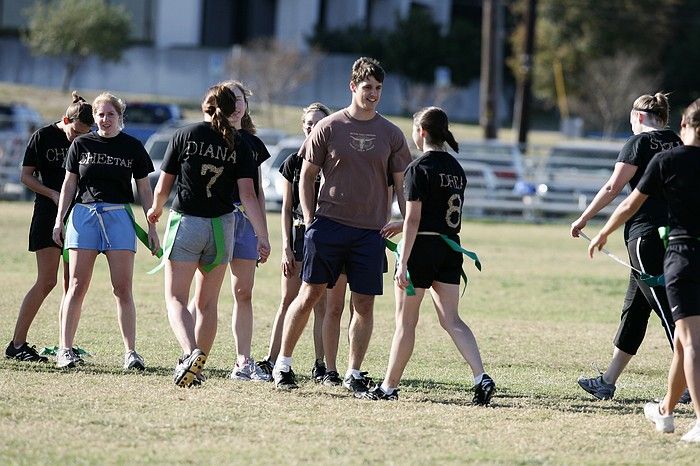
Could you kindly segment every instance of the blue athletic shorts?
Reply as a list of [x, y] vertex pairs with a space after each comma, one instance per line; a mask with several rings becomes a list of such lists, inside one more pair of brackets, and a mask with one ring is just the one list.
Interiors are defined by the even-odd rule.
[[[171, 251], [168, 258], [173, 261], [186, 262], [195, 262], [205, 265], [210, 264], [216, 257], [216, 247], [211, 218], [200, 217], [183, 214], [177, 229]], [[225, 249], [220, 264], [226, 264], [231, 261], [235, 221], [234, 212], [220, 216], [222, 222], [224, 235], [223, 244]]]
[[235, 216], [235, 230], [233, 240], [233, 258], [238, 259], [257, 260], [259, 257], [257, 249], [257, 240], [253, 226], [243, 212], [236, 210], [234, 214]]
[[326, 284], [333, 288], [344, 266], [351, 291], [368, 295], [383, 295], [383, 272], [385, 261], [385, 243], [378, 230], [364, 229], [347, 226], [324, 217], [317, 217], [306, 231], [305, 236], [302, 278], [305, 282], [313, 284]]
[[65, 249], [87, 249], [102, 252], [113, 250], [129, 250], [136, 253], [136, 236], [132, 220], [122, 204], [98, 203], [91, 204], [75, 204], [69, 217], [65, 233]]

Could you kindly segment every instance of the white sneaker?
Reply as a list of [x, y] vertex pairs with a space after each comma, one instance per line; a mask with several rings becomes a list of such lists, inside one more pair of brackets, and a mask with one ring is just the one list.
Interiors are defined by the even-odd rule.
[[74, 368], [81, 361], [79, 357], [75, 354], [71, 348], [59, 348], [57, 352], [57, 360], [56, 364], [58, 368]]
[[[674, 422], [674, 416], [671, 414], [665, 416], [660, 413], [660, 403], [652, 402], [647, 402], [644, 407], [644, 414], [647, 419], [654, 423], [658, 432], [669, 433], [673, 433], [675, 429]], [[698, 432], [700, 435], [700, 430]]]
[[681, 437], [681, 441], [688, 442], [700, 442], [700, 419], [694, 425], [688, 432]]
[[129, 370], [134, 369], [142, 371], [146, 370], [145, 369], [145, 364], [143, 359], [137, 352], [132, 350], [126, 353], [124, 357], [124, 370]]
[[267, 374], [263, 369], [258, 366], [252, 358], [248, 358], [242, 365], [237, 362], [232, 371], [229, 377], [234, 380], [249, 381], [271, 381], [271, 374]]

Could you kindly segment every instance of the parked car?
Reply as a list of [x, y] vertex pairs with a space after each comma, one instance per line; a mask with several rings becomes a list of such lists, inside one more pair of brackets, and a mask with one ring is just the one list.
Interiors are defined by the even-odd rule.
[[43, 125], [43, 121], [39, 113], [28, 105], [16, 103], [0, 104], [0, 199], [29, 199], [33, 194], [20, 183], [21, 165], [26, 145], [32, 133]]
[[[144, 145], [144, 147], [148, 153], [153, 163], [155, 171], [148, 175], [149, 182], [152, 190], [154, 189], [160, 176], [160, 168], [169, 142], [177, 127], [169, 127], [168, 128], [164, 128], [150, 136]], [[136, 186], [134, 181], [132, 179], [132, 186], [135, 199], [137, 203], [140, 203]], [[174, 197], [175, 190], [173, 189], [170, 196], [170, 201]]]
[[269, 148], [271, 156], [268, 160], [263, 163], [261, 167], [261, 184], [265, 194], [266, 209], [277, 211], [281, 210], [282, 204], [282, 196], [286, 186], [286, 181], [279, 172], [280, 167], [286, 158], [299, 150], [304, 141], [303, 138], [295, 137], [297, 138], [286, 138], [279, 141], [277, 145]]
[[138, 102], [127, 103], [126, 111], [124, 116], [125, 124], [124, 132], [137, 138], [145, 145], [150, 136], [154, 134], [164, 127], [181, 125], [182, 115], [180, 107], [174, 104]]

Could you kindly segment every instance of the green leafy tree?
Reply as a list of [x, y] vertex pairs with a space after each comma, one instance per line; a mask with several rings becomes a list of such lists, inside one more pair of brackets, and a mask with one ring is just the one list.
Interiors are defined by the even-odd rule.
[[88, 57], [96, 56], [105, 61], [117, 61], [121, 59], [123, 50], [127, 47], [130, 27], [130, 17], [122, 7], [109, 5], [103, 0], [59, 0], [48, 2], [39, 1], [27, 10], [29, 25], [24, 40], [34, 54], [61, 58], [65, 65], [65, 71], [62, 88], [66, 92], [76, 72]]
[[[676, 5], [682, 0], [620, 0], [604, 2], [596, 0], [539, 0], [538, 4], [534, 62], [533, 91], [538, 98], [551, 105], [557, 100], [554, 72], [554, 67], [558, 62], [562, 66], [567, 96], [573, 109], [579, 113], [595, 107], [585, 104], [591, 99], [589, 81], [589, 67], [608, 58], [607, 64], [614, 62], [613, 57], [626, 56], [638, 61], [638, 68], [650, 75], [662, 70], [659, 64], [672, 35], [671, 25]], [[515, 57], [523, 50], [524, 38], [524, 25], [519, 25], [510, 36]], [[516, 0], [511, 6], [511, 11], [516, 17], [524, 12], [525, 0]], [[509, 64], [516, 75], [518, 63], [515, 58], [510, 58]], [[617, 78], [614, 72], [607, 77], [611, 82]], [[589, 121], [596, 117], [589, 115]]]

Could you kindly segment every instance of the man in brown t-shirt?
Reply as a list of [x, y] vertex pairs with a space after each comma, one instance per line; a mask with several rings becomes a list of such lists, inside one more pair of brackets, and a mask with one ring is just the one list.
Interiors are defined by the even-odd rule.
[[[304, 329], [313, 306], [323, 296], [327, 287], [333, 287], [343, 268], [347, 275], [355, 311], [349, 331], [350, 349], [348, 369], [343, 385], [357, 395], [369, 388], [369, 379], [360, 370], [372, 333], [374, 296], [383, 293], [384, 237], [399, 233], [401, 226], [398, 222], [386, 224], [388, 200], [387, 173], [391, 174], [395, 186], [403, 187], [403, 172], [412, 159], [405, 139], [401, 130], [375, 111], [381, 96], [384, 71], [376, 60], [363, 57], [354, 62], [350, 85], [352, 100], [348, 107], [327, 117], [318, 123], [298, 153], [304, 158], [300, 183], [300, 198], [307, 230], [305, 236], [302, 285], [298, 295], [288, 310], [284, 325], [281, 351], [273, 371], [276, 387], [284, 389], [296, 388], [294, 373], [291, 369], [293, 350]], [[323, 179], [316, 207], [314, 181], [320, 171]], [[405, 207], [402, 189], [395, 189], [402, 214]]]

